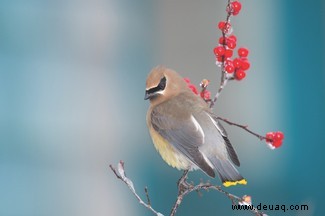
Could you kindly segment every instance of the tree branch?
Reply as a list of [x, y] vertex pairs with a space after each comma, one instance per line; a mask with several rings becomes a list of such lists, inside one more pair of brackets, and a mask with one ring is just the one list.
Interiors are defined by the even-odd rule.
[[150, 201], [148, 193], [146, 193], [147, 198], [148, 200], [148, 204], [144, 202], [136, 192], [134, 186], [133, 182], [128, 178], [127, 179], [124, 167], [124, 162], [122, 161], [120, 161], [117, 166], [117, 170], [111, 165], [109, 165], [110, 169], [112, 170], [116, 177], [125, 183], [131, 191], [135, 197], [136, 197], [140, 204], [144, 206], [152, 212], [157, 216], [164, 216], [164, 215], [153, 209], [150, 203]]
[[219, 88], [213, 100], [210, 101], [210, 108], [212, 109], [216, 102], [222, 91], [226, 85], [228, 81], [228, 78], [226, 78], [222, 80]]
[[[220, 86], [213, 100], [211, 100], [210, 104], [210, 108], [212, 109], [221, 93], [225, 86], [226, 86], [227, 82], [229, 79], [227, 76], [225, 68], [225, 58], [223, 55], [221, 65], [221, 75]], [[226, 20], [225, 26], [227, 26], [230, 22], [231, 13], [230, 10], [228, 10]], [[227, 30], [222, 30], [222, 36], [224, 41], [226, 40], [226, 36]], [[228, 9], [230, 6], [231, 1], [229, 0], [228, 0], [227, 7]], [[226, 48], [226, 44], [224, 43], [223, 42], [223, 47]]]
[[[217, 191], [225, 195], [229, 198], [233, 205], [252, 205], [245, 200], [245, 196], [241, 198], [226, 191], [222, 189], [222, 187], [217, 185], [213, 185], [208, 182], [204, 183], [202, 182], [196, 185], [190, 184], [192, 183], [187, 182], [188, 170], [185, 170], [182, 176], [179, 180], [177, 184], [178, 188], [178, 195], [176, 200], [171, 210], [170, 216], [174, 216], [178, 208], [182, 202], [185, 196], [189, 194], [194, 191], [207, 190], [212, 189]], [[130, 179], [126, 177], [124, 166], [124, 162], [120, 161], [117, 166], [117, 170], [110, 164], [110, 169], [112, 170], [116, 177], [125, 183], [137, 199], [140, 204], [144, 206], [157, 216], [165, 216], [159, 212], [152, 208], [147, 188], [145, 188], [145, 191], [148, 202], [146, 204], [136, 192], [133, 183]], [[255, 208], [250, 209], [250, 211], [255, 214], [259, 216], [265, 216], [267, 215]]]
[[271, 142], [272, 140], [267, 138], [267, 137], [260, 135], [250, 130], [247, 125], [241, 125], [230, 121], [226, 119], [221, 117], [218, 117], [216, 118], [230, 125], [235, 126], [236, 126], [243, 129], [249, 133], [255, 136], [261, 140], [261, 141], [263, 140], [267, 140], [265, 141]]

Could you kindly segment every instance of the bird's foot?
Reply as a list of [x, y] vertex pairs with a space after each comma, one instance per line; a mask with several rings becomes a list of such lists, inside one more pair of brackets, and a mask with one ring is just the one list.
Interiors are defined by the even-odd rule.
[[177, 184], [178, 188], [180, 194], [181, 193], [186, 190], [192, 188], [193, 186], [192, 184], [187, 182], [187, 177], [189, 170], [185, 170], [183, 174], [179, 180], [178, 180]]

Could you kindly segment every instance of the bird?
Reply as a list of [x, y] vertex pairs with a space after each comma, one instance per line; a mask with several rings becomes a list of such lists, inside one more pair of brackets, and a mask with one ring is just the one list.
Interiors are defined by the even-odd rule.
[[202, 98], [192, 92], [183, 78], [174, 70], [161, 66], [157, 66], [151, 70], [147, 77], [145, 95], [144, 99], [150, 101], [150, 105], [147, 112], [146, 120], [150, 135], [154, 145], [164, 161], [170, 166], [182, 170], [195, 170], [200, 169], [207, 175], [213, 178], [218, 175], [222, 183], [226, 187], [233, 186], [239, 184], [247, 184], [246, 180], [238, 171], [234, 165], [239, 167], [240, 163], [237, 154], [229, 140], [226, 131], [208, 105]]

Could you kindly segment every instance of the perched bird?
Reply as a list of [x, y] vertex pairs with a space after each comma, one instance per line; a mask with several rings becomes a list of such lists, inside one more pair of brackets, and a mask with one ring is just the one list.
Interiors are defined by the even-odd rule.
[[167, 164], [178, 169], [187, 170], [200, 169], [210, 177], [215, 177], [215, 170], [222, 182], [226, 187], [238, 184], [247, 184], [246, 180], [242, 177], [233, 164], [240, 166], [237, 155], [228, 138], [225, 130], [212, 112], [208, 105], [202, 98], [195, 94], [188, 88], [187, 84], [179, 74], [172, 70], [164, 67], [158, 66], [151, 71], [148, 76], [146, 82], [145, 100], [150, 99], [150, 106], [147, 113], [147, 125], [155, 147]]

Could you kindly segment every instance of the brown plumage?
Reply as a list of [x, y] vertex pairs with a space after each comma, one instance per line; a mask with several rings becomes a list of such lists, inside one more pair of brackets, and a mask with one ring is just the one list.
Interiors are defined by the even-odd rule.
[[187, 87], [187, 83], [175, 71], [162, 67], [156, 67], [149, 73], [146, 83], [146, 92], [145, 99], [150, 99], [150, 106], [147, 113], [147, 124], [155, 147], [167, 164], [178, 169], [195, 169], [199, 168], [209, 176], [215, 177], [215, 170], [225, 186], [240, 184], [246, 184], [246, 180], [241, 176], [233, 165], [240, 165], [237, 155], [228, 138], [226, 132], [208, 106], [205, 101], [195, 94]]

